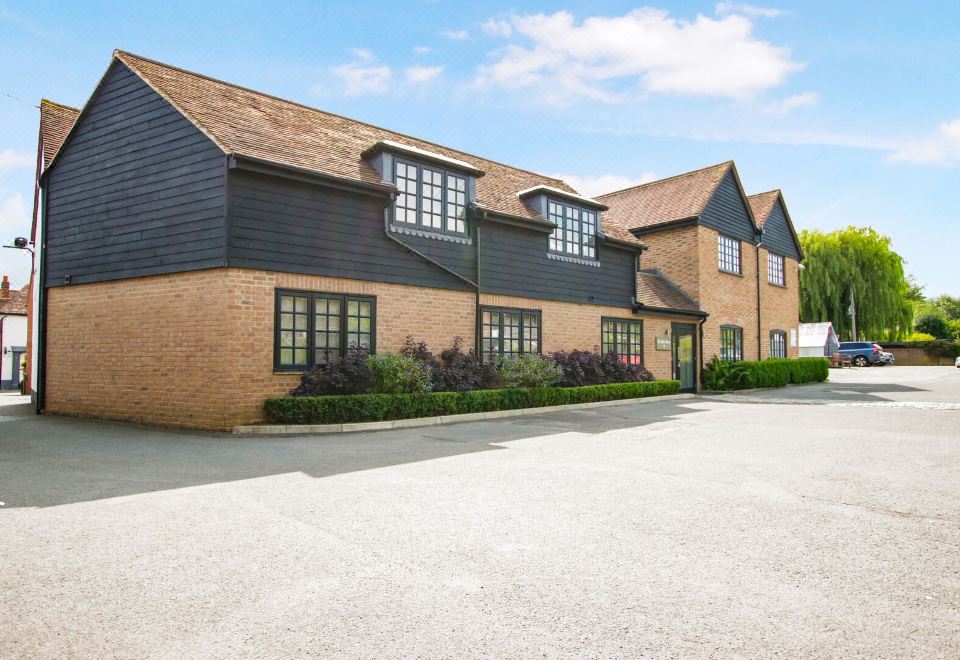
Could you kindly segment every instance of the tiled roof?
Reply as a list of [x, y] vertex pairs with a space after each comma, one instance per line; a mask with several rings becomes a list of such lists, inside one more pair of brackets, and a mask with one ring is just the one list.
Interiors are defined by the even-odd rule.
[[766, 220], [769, 216], [776, 202], [780, 195], [780, 190], [776, 189], [771, 191], [748, 196], [750, 206], [756, 220], [758, 227], [762, 228]]
[[29, 297], [29, 284], [18, 290], [10, 289], [9, 299], [0, 297], [0, 314], [27, 315], [27, 305]]
[[608, 225], [616, 225], [625, 230], [656, 225], [697, 216], [701, 214], [726, 173], [733, 165], [732, 160], [720, 164], [599, 196], [595, 199], [608, 205], [609, 209], [605, 215]]
[[[484, 172], [484, 176], [477, 179], [477, 204], [489, 210], [529, 219], [539, 219], [539, 215], [517, 197], [517, 193], [525, 189], [544, 185], [575, 193], [574, 189], [561, 180], [512, 167], [432, 143], [190, 72], [122, 51], [115, 51], [115, 56], [176, 108], [225, 152], [255, 158], [366, 183], [383, 184], [380, 176], [360, 154], [382, 141], [393, 141], [462, 161]], [[610, 235], [637, 243], [635, 237], [618, 232]]]
[[79, 109], [74, 108], [43, 99], [40, 105], [41, 114], [40, 124], [41, 142], [43, 150], [43, 167], [45, 170], [55, 156], [80, 113]]
[[696, 303], [685, 294], [679, 287], [657, 270], [643, 270], [638, 272], [637, 281], [637, 302], [650, 307], [681, 310], [693, 312], [699, 312], [700, 310]]

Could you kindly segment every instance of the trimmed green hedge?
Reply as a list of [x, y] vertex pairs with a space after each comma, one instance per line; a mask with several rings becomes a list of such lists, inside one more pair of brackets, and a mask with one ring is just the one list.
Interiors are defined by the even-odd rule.
[[654, 381], [610, 384], [565, 388], [518, 388], [461, 392], [439, 392], [408, 394], [374, 394], [303, 397], [282, 397], [267, 399], [264, 403], [265, 416], [270, 422], [284, 424], [331, 424], [390, 420], [481, 412], [627, 399], [674, 394], [679, 393], [680, 381]]
[[800, 358], [798, 359], [771, 359], [760, 361], [723, 362], [715, 358], [704, 372], [704, 385], [711, 390], [736, 390], [758, 388], [783, 387], [788, 384], [796, 384], [825, 381], [829, 374], [829, 361], [824, 358]]

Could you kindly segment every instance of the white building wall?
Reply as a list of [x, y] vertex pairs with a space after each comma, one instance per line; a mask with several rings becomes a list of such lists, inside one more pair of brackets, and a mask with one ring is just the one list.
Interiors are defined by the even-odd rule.
[[9, 387], [11, 382], [15, 379], [15, 370], [20, 368], [20, 364], [13, 364], [12, 347], [25, 347], [27, 342], [27, 317], [23, 315], [7, 315], [2, 322], [2, 347], [0, 347], [0, 377], [4, 387]]

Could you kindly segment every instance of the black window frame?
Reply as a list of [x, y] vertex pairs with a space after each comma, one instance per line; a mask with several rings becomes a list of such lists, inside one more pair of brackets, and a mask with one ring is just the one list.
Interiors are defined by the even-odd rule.
[[[328, 347], [320, 347], [316, 345], [317, 324], [316, 299], [335, 299], [340, 301], [339, 312], [338, 346], [334, 349], [339, 353], [337, 359], [343, 356], [350, 347], [349, 342], [349, 334], [369, 334], [369, 352], [373, 355], [376, 351], [376, 321], [377, 313], [376, 296], [335, 292], [299, 290], [277, 288], [275, 292], [274, 335], [274, 371], [300, 372], [326, 365], [316, 360], [317, 351]], [[286, 330], [281, 323], [282, 313], [281, 306], [284, 295], [307, 299], [307, 342], [305, 347], [307, 351], [307, 361], [303, 364], [295, 363], [285, 364], [281, 361], [281, 343], [281, 332]], [[348, 311], [350, 302], [370, 303], [370, 325], [369, 332], [350, 331], [349, 326], [350, 315]], [[353, 316], [358, 319], [358, 328], [363, 317]], [[303, 330], [294, 330], [294, 332], [303, 332]]]
[[[738, 239], [722, 234], [718, 234], [718, 269], [722, 272], [731, 274], [742, 275], [742, 241]], [[731, 264], [735, 261], [736, 269], [727, 267], [727, 264]], [[725, 240], [729, 249], [725, 250]]]
[[[597, 240], [601, 219], [598, 210], [571, 203], [560, 199], [548, 197], [546, 201], [547, 219], [556, 225], [548, 238], [548, 251], [554, 254], [591, 261], [598, 261]], [[589, 223], [584, 220], [587, 215], [593, 217]], [[593, 230], [585, 231], [585, 225], [589, 225]], [[569, 246], [576, 245], [576, 251], [572, 251]], [[578, 224], [576, 228], [568, 227], [574, 223]], [[554, 212], [554, 206], [559, 208], [559, 213]], [[572, 213], [576, 212], [576, 218]]]
[[[484, 332], [487, 327], [494, 327], [493, 323], [484, 323], [484, 313], [500, 314], [497, 325], [498, 335], [496, 339], [499, 345], [496, 354], [498, 358], [502, 356], [518, 356], [530, 354], [542, 354], [542, 339], [543, 335], [542, 314], [541, 310], [537, 309], [518, 308], [498, 306], [480, 305], [478, 309], [477, 320], [477, 333], [481, 359], [484, 364], [491, 362], [494, 357], [493, 351], [484, 350], [484, 340], [489, 338], [492, 342], [493, 337], [485, 337]], [[504, 314], [518, 314], [521, 318], [518, 326], [509, 325], [511, 328], [515, 327], [519, 330], [518, 351], [503, 352], [503, 347], [505, 326], [504, 321]], [[527, 336], [525, 330], [529, 327], [526, 322], [531, 318], [536, 318], [536, 350], [529, 350], [534, 339]]]
[[[743, 361], [743, 331], [742, 327], [734, 325], [720, 325], [720, 359], [725, 361], [732, 362]], [[732, 345], [733, 354], [729, 355], [725, 347], [725, 334], [732, 333], [733, 340]]]
[[[620, 358], [627, 358], [624, 364], [644, 364], [643, 337], [643, 320], [635, 319], [611, 317], [601, 317], [601, 326], [600, 330], [601, 338], [601, 353], [605, 354], [612, 352]], [[626, 341], [621, 341], [621, 324], [626, 324]], [[624, 344], [629, 348], [626, 354], [621, 353], [618, 348]], [[608, 331], [605, 324], [613, 324], [613, 328]], [[611, 341], [607, 341], [608, 332], [613, 335]], [[636, 327], [638, 338], [634, 341], [634, 331]], [[638, 353], [633, 353], [630, 349], [638, 347]], [[638, 358], [637, 362], [632, 361], [632, 358]]]
[[[392, 167], [394, 184], [399, 180], [398, 165], [415, 168], [416, 195], [416, 222], [412, 223], [398, 217], [398, 208], [410, 210], [410, 206], [400, 207], [401, 197], [411, 193], [404, 191], [400, 192], [393, 206], [393, 221], [396, 226], [413, 228], [423, 231], [461, 237], [466, 237], [470, 231], [467, 221], [467, 209], [469, 205], [470, 175], [427, 162], [421, 162], [406, 158], [394, 157]], [[424, 169], [441, 174], [440, 191], [440, 198], [430, 197], [430, 202], [439, 202], [441, 227], [435, 227], [431, 224], [424, 224], [425, 202], [424, 190], [427, 185], [434, 187], [435, 183], [425, 183], [423, 177]], [[457, 224], [462, 224], [463, 230], [449, 229], [448, 225], [451, 219]], [[451, 183], [457, 180], [463, 181], [463, 191], [457, 190], [455, 184], [451, 188]], [[448, 212], [451, 208], [459, 210], [460, 215], [449, 217]], [[462, 202], [458, 199], [455, 195], [462, 195]], [[410, 180], [410, 176], [403, 179]]]
[[[786, 271], [785, 269], [786, 261], [784, 256], [772, 252], [768, 252], [768, 262], [767, 267], [769, 284], [782, 287], [786, 287]], [[779, 274], [779, 281], [774, 278]], [[778, 265], [775, 265], [778, 259]]]
[[[787, 358], [787, 332], [783, 330], [770, 330], [770, 358]], [[777, 350], [778, 346], [782, 349], [782, 354], [775, 354], [781, 351]]]

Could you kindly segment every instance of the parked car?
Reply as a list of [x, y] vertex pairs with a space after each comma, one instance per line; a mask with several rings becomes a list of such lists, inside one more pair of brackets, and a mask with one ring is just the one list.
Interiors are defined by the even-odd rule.
[[958, 356], [955, 361], [955, 366], [958, 368], [960, 368], [960, 356]]
[[881, 355], [884, 364], [893, 365], [895, 362], [895, 358], [893, 354], [889, 352], [883, 351], [881, 349]]
[[880, 346], [871, 342], [841, 342], [839, 346], [839, 353], [844, 356], [848, 357], [855, 366], [862, 367], [877, 365], [882, 366], [884, 363], [881, 354], [882, 350]]

